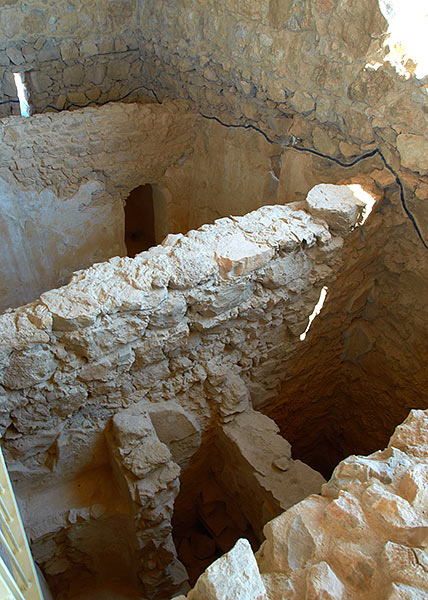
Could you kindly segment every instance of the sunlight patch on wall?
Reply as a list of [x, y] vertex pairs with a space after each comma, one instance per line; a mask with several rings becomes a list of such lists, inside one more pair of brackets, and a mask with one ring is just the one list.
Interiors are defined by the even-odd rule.
[[25, 84], [23, 74], [17, 71], [14, 75], [14, 79], [17, 91], [20, 107], [20, 111], [22, 116], [27, 117], [31, 117], [31, 108], [27, 98], [28, 93]]
[[364, 224], [370, 214], [371, 213], [376, 201], [374, 197], [369, 193], [364, 190], [361, 185], [357, 184], [350, 184], [348, 187], [352, 190], [354, 194], [359, 200], [365, 204], [365, 208], [363, 209], [362, 218], [358, 225]]
[[321, 290], [319, 298], [317, 303], [315, 306], [313, 311], [309, 317], [308, 325], [303, 333], [299, 336], [301, 341], [304, 341], [313, 321], [320, 313], [323, 307], [328, 291], [328, 287], [324, 286]]
[[391, 52], [384, 58], [395, 67], [400, 74], [408, 78], [413, 74], [421, 80], [428, 72], [427, 32], [428, 28], [428, 0], [380, 0], [379, 4], [383, 15], [389, 24], [389, 36], [385, 44], [389, 46]]

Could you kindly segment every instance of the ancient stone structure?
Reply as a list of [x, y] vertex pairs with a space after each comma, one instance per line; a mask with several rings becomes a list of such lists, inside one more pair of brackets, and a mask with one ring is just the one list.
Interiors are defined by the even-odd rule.
[[[5, 0], [0, 8], [0, 282], [0, 405], [2, 442], [37, 559], [58, 599], [107, 597], [112, 594], [163, 600], [184, 592], [190, 600], [230, 598], [423, 598], [427, 595], [425, 522], [428, 359], [428, 246], [427, 77], [415, 42], [424, 28], [426, 13], [414, 14], [411, 45], [388, 42], [388, 29], [412, 20], [413, 2], [404, 15], [395, 0], [220, 0], [135, 0], [32, 2]], [[156, 246], [130, 259], [124, 237], [126, 201], [132, 191], [149, 183], [152, 190]], [[21, 73], [34, 114], [29, 118], [20, 117], [14, 73]], [[312, 311], [320, 298], [319, 315], [312, 323]]]
[[333, 600], [348, 599], [422, 599], [428, 595], [428, 567], [426, 554], [428, 523], [426, 516], [428, 453], [427, 437], [428, 411], [412, 411], [407, 420], [397, 428], [386, 449], [365, 457], [352, 455], [337, 466], [331, 480], [323, 486], [321, 495], [312, 495], [266, 525], [264, 531], [266, 540], [256, 554], [257, 563], [249, 545], [240, 540], [231, 551], [210, 566], [187, 596], [188, 600], [224, 600], [231, 598], [274, 600], [293, 598], [311, 599], [328, 598]]
[[[55, 590], [83, 587], [87, 571], [90, 583], [126, 581], [150, 597], [163, 597], [187, 578], [177, 558], [171, 535], [171, 515], [179, 484], [180, 467], [184, 471], [182, 486], [186, 494], [186, 476], [193, 482], [183, 512], [191, 511], [196, 500], [194, 489], [209, 473], [233, 500], [228, 512], [244, 517], [260, 543], [265, 522], [321, 486], [324, 478], [299, 461], [290, 461], [290, 445], [277, 434], [278, 428], [270, 419], [252, 410], [278, 394], [283, 366], [294, 352], [321, 288], [332, 281], [343, 259], [344, 236], [361, 221], [365, 205], [347, 185], [336, 195], [321, 185], [306, 203], [266, 207], [242, 217], [221, 219], [187, 235], [169, 235], [162, 244], [132, 259], [116, 257], [75, 274], [68, 286], [43, 293], [40, 300], [0, 316], [2, 351], [1, 375], [3, 443], [33, 543], [34, 553]], [[124, 530], [115, 540], [110, 559], [105, 561], [102, 540], [111, 538], [116, 527]], [[252, 500], [243, 501], [248, 489], [252, 489]]]

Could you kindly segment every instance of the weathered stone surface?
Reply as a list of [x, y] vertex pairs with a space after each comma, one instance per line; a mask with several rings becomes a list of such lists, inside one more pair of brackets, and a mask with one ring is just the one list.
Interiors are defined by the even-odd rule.
[[340, 232], [356, 226], [361, 221], [363, 212], [365, 205], [363, 201], [359, 199], [349, 186], [333, 186], [330, 184], [320, 184], [312, 189], [309, 193], [306, 200], [312, 214], [326, 220], [329, 225], [332, 229]]
[[424, 135], [400, 134], [397, 138], [397, 146], [403, 166], [421, 173], [428, 171], [428, 143]]
[[237, 276], [241, 275], [245, 275], [252, 271], [262, 267], [270, 261], [274, 254], [272, 249], [266, 246], [259, 246], [247, 240], [242, 236], [232, 236], [229, 238], [224, 239], [216, 252], [216, 260], [220, 267], [222, 276], [227, 277], [230, 273]]
[[[340, 600], [346, 598], [356, 600], [362, 597], [375, 600], [382, 597], [390, 599], [423, 599], [428, 592], [428, 562], [426, 552], [426, 537], [423, 533], [427, 524], [424, 505], [408, 506], [405, 500], [397, 494], [408, 471], [402, 460], [407, 459], [411, 465], [411, 473], [421, 473], [426, 468], [427, 456], [413, 454], [414, 441], [418, 438], [422, 447], [426, 446], [426, 438], [420, 427], [428, 423], [428, 411], [412, 411], [405, 423], [397, 429], [387, 449], [366, 457], [355, 456], [348, 458], [345, 465], [339, 464], [330, 482], [323, 487], [322, 496], [313, 495], [294, 506], [265, 526], [264, 531], [266, 539], [255, 556], [270, 599], [294, 598]], [[242, 568], [237, 565], [220, 580], [209, 576], [220, 572], [223, 557], [207, 569], [187, 598], [220, 598], [226, 577], [240, 586], [233, 594], [245, 594], [246, 584], [236, 577]], [[413, 441], [397, 463], [390, 463], [394, 453], [394, 444], [402, 437]], [[420, 535], [413, 537], [402, 531], [403, 509], [405, 505], [406, 523], [417, 527]], [[417, 480], [414, 474], [412, 480], [416, 488], [423, 493], [427, 482], [422, 476]], [[377, 463], [377, 471], [366, 471], [369, 462]], [[382, 467], [388, 478], [379, 480]], [[206, 582], [210, 583], [209, 589], [199, 585]], [[252, 576], [258, 580], [258, 573]]]
[[[234, 417], [231, 421], [221, 427], [216, 439], [216, 446], [218, 454], [218, 460], [213, 469], [219, 485], [224, 486], [238, 498], [243, 512], [252, 526], [255, 533], [262, 539], [261, 524], [273, 517], [310, 494], [317, 492], [325, 481], [321, 475], [298, 461], [291, 460], [291, 448], [287, 441], [279, 436], [276, 424], [267, 417], [251, 409], [247, 409]], [[246, 493], [251, 488], [251, 499]]]
[[69, 86], [76, 86], [82, 83], [85, 75], [83, 67], [80, 65], [76, 65], [74, 66], [66, 68], [63, 73], [64, 84], [68, 87]]
[[197, 582], [194, 589], [188, 595], [188, 600], [226, 600], [232, 597], [238, 600], [267, 600], [266, 591], [258, 570], [250, 545], [247, 540], [241, 539], [236, 544], [233, 549], [210, 566]]

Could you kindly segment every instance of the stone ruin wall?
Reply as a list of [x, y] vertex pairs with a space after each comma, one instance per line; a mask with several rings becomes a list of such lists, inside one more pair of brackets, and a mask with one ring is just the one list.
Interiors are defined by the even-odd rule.
[[[137, 81], [144, 86], [139, 97], [154, 96], [146, 88], [155, 89], [158, 98], [183, 97], [202, 113], [192, 134], [192, 157], [178, 165], [175, 159], [162, 167], [167, 197], [186, 207], [185, 224], [171, 201], [172, 231], [184, 231], [230, 213], [229, 198], [238, 194], [237, 206], [252, 193], [241, 194], [242, 184], [236, 176], [245, 166], [251, 166], [247, 189], [257, 191], [251, 199], [262, 204], [303, 200], [312, 185], [322, 182], [342, 183], [358, 181], [383, 196], [370, 220], [352, 235], [359, 237], [330, 290], [323, 311], [281, 374], [282, 386], [277, 402], [273, 396], [261, 398], [263, 410], [277, 421], [297, 456], [328, 476], [337, 461], [350, 453], [371, 452], [385, 445], [396, 424], [403, 420], [410, 408], [426, 408], [427, 370], [427, 251], [404, 209], [396, 175], [403, 185], [404, 199], [426, 244], [428, 238], [426, 201], [428, 194], [426, 91], [424, 81], [400, 77], [384, 59], [386, 52], [380, 48], [387, 28], [376, 2], [326, 2], [209, 3], [147, 2], [134, 13], [115, 2], [101, 28], [95, 27], [87, 14], [88, 31], [59, 24], [49, 40], [45, 39], [50, 7], [42, 8], [37, 41], [29, 39], [27, 44], [40, 46], [29, 63], [41, 74], [54, 73], [59, 85], [44, 78], [43, 88], [34, 95], [39, 110], [48, 101], [59, 106], [84, 98], [67, 96], [74, 93], [97, 96], [103, 102], [131, 90]], [[22, 12], [17, 20], [17, 3], [7, 2], [0, 12], [1, 24], [8, 27], [8, 45], [24, 53], [18, 30], [25, 31]], [[386, 169], [379, 152], [348, 169], [325, 157], [345, 163], [378, 149], [393, 171]], [[105, 75], [104, 83], [78, 79], [81, 65]], [[121, 14], [132, 24], [135, 15], [140, 50], [133, 48], [132, 34], [125, 34]], [[14, 66], [6, 50], [0, 54], [4, 63], [3, 90]], [[59, 115], [60, 119], [73, 119], [76, 128], [82, 119], [81, 112]], [[95, 32], [94, 43], [75, 44], [77, 34], [90, 39], [89, 31]], [[123, 70], [126, 79], [114, 79], [107, 74], [110, 62], [115, 63], [109, 72]], [[66, 82], [62, 74], [70, 66], [77, 79]], [[109, 31], [109, 49], [106, 54], [101, 29]], [[119, 194], [123, 198], [134, 185], [126, 182]], [[383, 64], [376, 70], [364, 66], [375, 60]], [[247, 127], [262, 129], [273, 143]], [[248, 129], [225, 127], [210, 117], [229, 125], [242, 125]], [[201, 170], [201, 178], [195, 177], [194, 164]], [[48, 41], [43, 60], [38, 56]], [[129, 67], [117, 64], [123, 59], [129, 62]], [[44, 289], [58, 284], [49, 281]], [[70, 265], [71, 270], [87, 265]], [[114, 170], [120, 180], [121, 169]]]
[[[231, 491], [234, 477], [236, 497], [240, 505], [245, 482], [251, 482], [254, 500], [244, 512], [259, 537], [263, 523], [320, 486], [323, 478], [298, 461], [290, 461], [290, 448], [271, 421], [250, 409], [277, 395], [285, 365], [292, 359], [322, 286], [331, 283], [345, 258], [344, 238], [359, 219], [363, 205], [351, 194], [342, 205], [320, 210], [314, 202], [262, 208], [244, 217], [225, 218], [185, 235], [169, 235], [163, 244], [132, 259], [117, 257], [75, 274], [68, 286], [42, 294], [40, 300], [1, 316], [1, 341], [2, 439], [10, 472], [33, 543], [34, 554], [55, 587], [66, 588], [78, 574], [80, 585], [85, 585], [85, 571], [101, 578], [130, 572], [141, 579], [148, 595], [163, 594], [184, 580], [171, 538], [171, 516], [181, 465], [185, 471], [202, 440], [205, 465], [213, 442], [224, 461], [216, 461], [215, 476]], [[100, 556], [112, 538], [118, 540], [112, 551], [114, 570]], [[173, 434], [161, 430], [166, 418], [174, 419]], [[261, 441], [262, 462], [252, 445], [258, 434]], [[236, 456], [237, 471], [229, 471], [229, 456]], [[246, 442], [240, 430], [255, 432]], [[224, 428], [221, 435], [215, 435], [216, 426]]]
[[[64, 112], [58, 115], [36, 115], [30, 119], [11, 117], [0, 123], [1, 152], [0, 171], [1, 233], [1, 275], [3, 280], [14, 284], [2, 288], [0, 305], [3, 310], [35, 299], [42, 292], [67, 282], [73, 271], [114, 256], [125, 254], [123, 201], [132, 189], [144, 183], [159, 182], [168, 167], [192, 152], [192, 118], [180, 103], [171, 102], [160, 109], [153, 105], [111, 105], [98, 109], [88, 109], [74, 113]], [[168, 230], [168, 226], [158, 234], [161, 240]]]
[[[342, 600], [421, 600], [428, 595], [427, 529], [426, 507], [428, 488], [428, 411], [414, 410], [395, 431], [386, 449], [367, 456], [351, 456], [337, 466], [330, 481], [322, 487], [321, 495], [313, 495], [297, 504], [265, 526], [264, 532], [266, 539], [254, 557], [248, 541], [241, 539], [230, 552], [211, 565], [199, 579], [195, 587], [187, 596], [187, 600], [220, 600], [233, 597], [251, 600], [319, 599]], [[179, 596], [174, 600], [185, 600], [186, 596]]]
[[[426, 242], [428, 238], [426, 201], [428, 194], [426, 88], [424, 80], [401, 77], [385, 59], [387, 51], [382, 46], [388, 28], [376, 2], [270, 2], [257, 3], [150, 2], [110, 6], [108, 13], [97, 11], [99, 23], [91, 22], [91, 5], [79, 6], [85, 16], [77, 25], [71, 13], [51, 15], [47, 6], [39, 20], [27, 20], [18, 3], [8, 2], [0, 14], [8, 30], [8, 45], [19, 47], [18, 31], [28, 31], [38, 25], [39, 45], [45, 42], [47, 20], [58, 17], [49, 44], [67, 47], [80, 36], [89, 42], [80, 46], [81, 55], [56, 63], [35, 58], [31, 64], [36, 69], [67, 68], [100, 60], [121, 60], [118, 55], [101, 52], [102, 31], [109, 30], [109, 39], [115, 39], [119, 28], [122, 32], [136, 29], [139, 40], [139, 82], [156, 91], [158, 99], [182, 97], [190, 102], [191, 110], [201, 112], [192, 144], [193, 154], [183, 164], [165, 165], [163, 202], [169, 205], [169, 232], [185, 231], [222, 216], [247, 212], [262, 204], [283, 203], [305, 198], [312, 185], [323, 182], [341, 183], [361, 179], [367, 186], [372, 181], [385, 197], [374, 218], [382, 225], [353, 258], [339, 285], [331, 294], [311, 339], [319, 345], [301, 349], [303, 358], [292, 370], [277, 406], [266, 408], [302, 457], [327, 474], [340, 458], [357, 451], [371, 452], [385, 444], [397, 423], [403, 420], [411, 407], [426, 408], [427, 365]], [[46, 93], [52, 103], [62, 94], [95, 88], [99, 85], [88, 80], [68, 86], [63, 80], [57, 93]], [[299, 417], [310, 396], [317, 407], [312, 422]], [[304, 434], [297, 440], [296, 429], [286, 430], [290, 415], [300, 420]], [[351, 167], [343, 167], [366, 153], [377, 152]], [[65, 281], [70, 269], [55, 283], [50, 280], [44, 289]], [[112, 92], [121, 87], [108, 78], [107, 85]], [[403, 199], [423, 239], [404, 210]], [[316, 447], [323, 448], [323, 461], [316, 456]], [[364, 278], [364, 293], [354, 292]], [[251, 128], [262, 130], [272, 143]], [[365, 66], [379, 61], [379, 69]], [[403, 198], [395, 176], [403, 185]], [[126, 80], [132, 87], [135, 81], [127, 75]], [[126, 16], [128, 29], [120, 19]]]
[[304, 199], [310, 188], [319, 183], [358, 181], [358, 175], [369, 175], [362, 180], [381, 195], [385, 186], [385, 173], [381, 163], [370, 164], [350, 170], [332, 170], [322, 161], [316, 160], [297, 170], [297, 181], [290, 182], [289, 169], [285, 164], [296, 151], [268, 143], [258, 132], [228, 129], [197, 114], [189, 103], [181, 101], [166, 101], [161, 105], [112, 103], [100, 108], [90, 108], [57, 114], [35, 115], [29, 120], [19, 116], [1, 120], [0, 128], [2, 148], [0, 163], [2, 222], [1, 271], [5, 281], [15, 280], [14, 286], [4, 287], [1, 292], [0, 305], [3, 310], [35, 299], [40, 293], [67, 282], [73, 271], [117, 255], [125, 255], [123, 203], [131, 190], [142, 184], [153, 183], [156, 236], [159, 243], [168, 233], [182, 233], [229, 214], [243, 215], [262, 206]]
[[138, 5], [134, 0], [118, 0], [82, 2], [78, 0], [51, 3], [37, 2], [26, 3], [18, 0], [6, 0], [0, 8], [0, 27], [4, 35], [0, 43], [0, 78], [1, 84], [0, 115], [19, 114], [13, 72], [24, 72], [31, 92], [31, 101], [37, 113], [46, 110], [60, 110], [72, 106], [85, 106], [91, 103], [103, 104], [127, 96], [131, 101], [141, 97], [153, 100], [153, 94], [143, 87], [144, 83], [141, 78], [141, 66], [140, 37], [137, 26]]

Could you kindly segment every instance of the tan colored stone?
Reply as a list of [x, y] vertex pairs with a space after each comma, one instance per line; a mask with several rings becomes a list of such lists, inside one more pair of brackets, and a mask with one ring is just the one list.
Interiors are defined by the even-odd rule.
[[334, 156], [337, 150], [337, 146], [330, 138], [322, 128], [316, 127], [312, 133], [313, 141], [315, 149], [325, 155], [330, 156]]
[[421, 135], [407, 134], [400, 134], [397, 138], [397, 146], [403, 166], [418, 172], [428, 171], [428, 143], [425, 137]]
[[307, 201], [310, 211], [315, 215], [326, 220], [331, 228], [342, 233], [356, 226], [361, 220], [365, 204], [355, 193], [350, 186], [336, 186], [329, 184], [320, 184], [312, 189], [307, 196]]
[[227, 600], [232, 597], [238, 600], [267, 600], [266, 591], [258, 570], [251, 548], [247, 540], [240, 539], [231, 551], [213, 563], [198, 580], [194, 588], [188, 595], [188, 600]]

